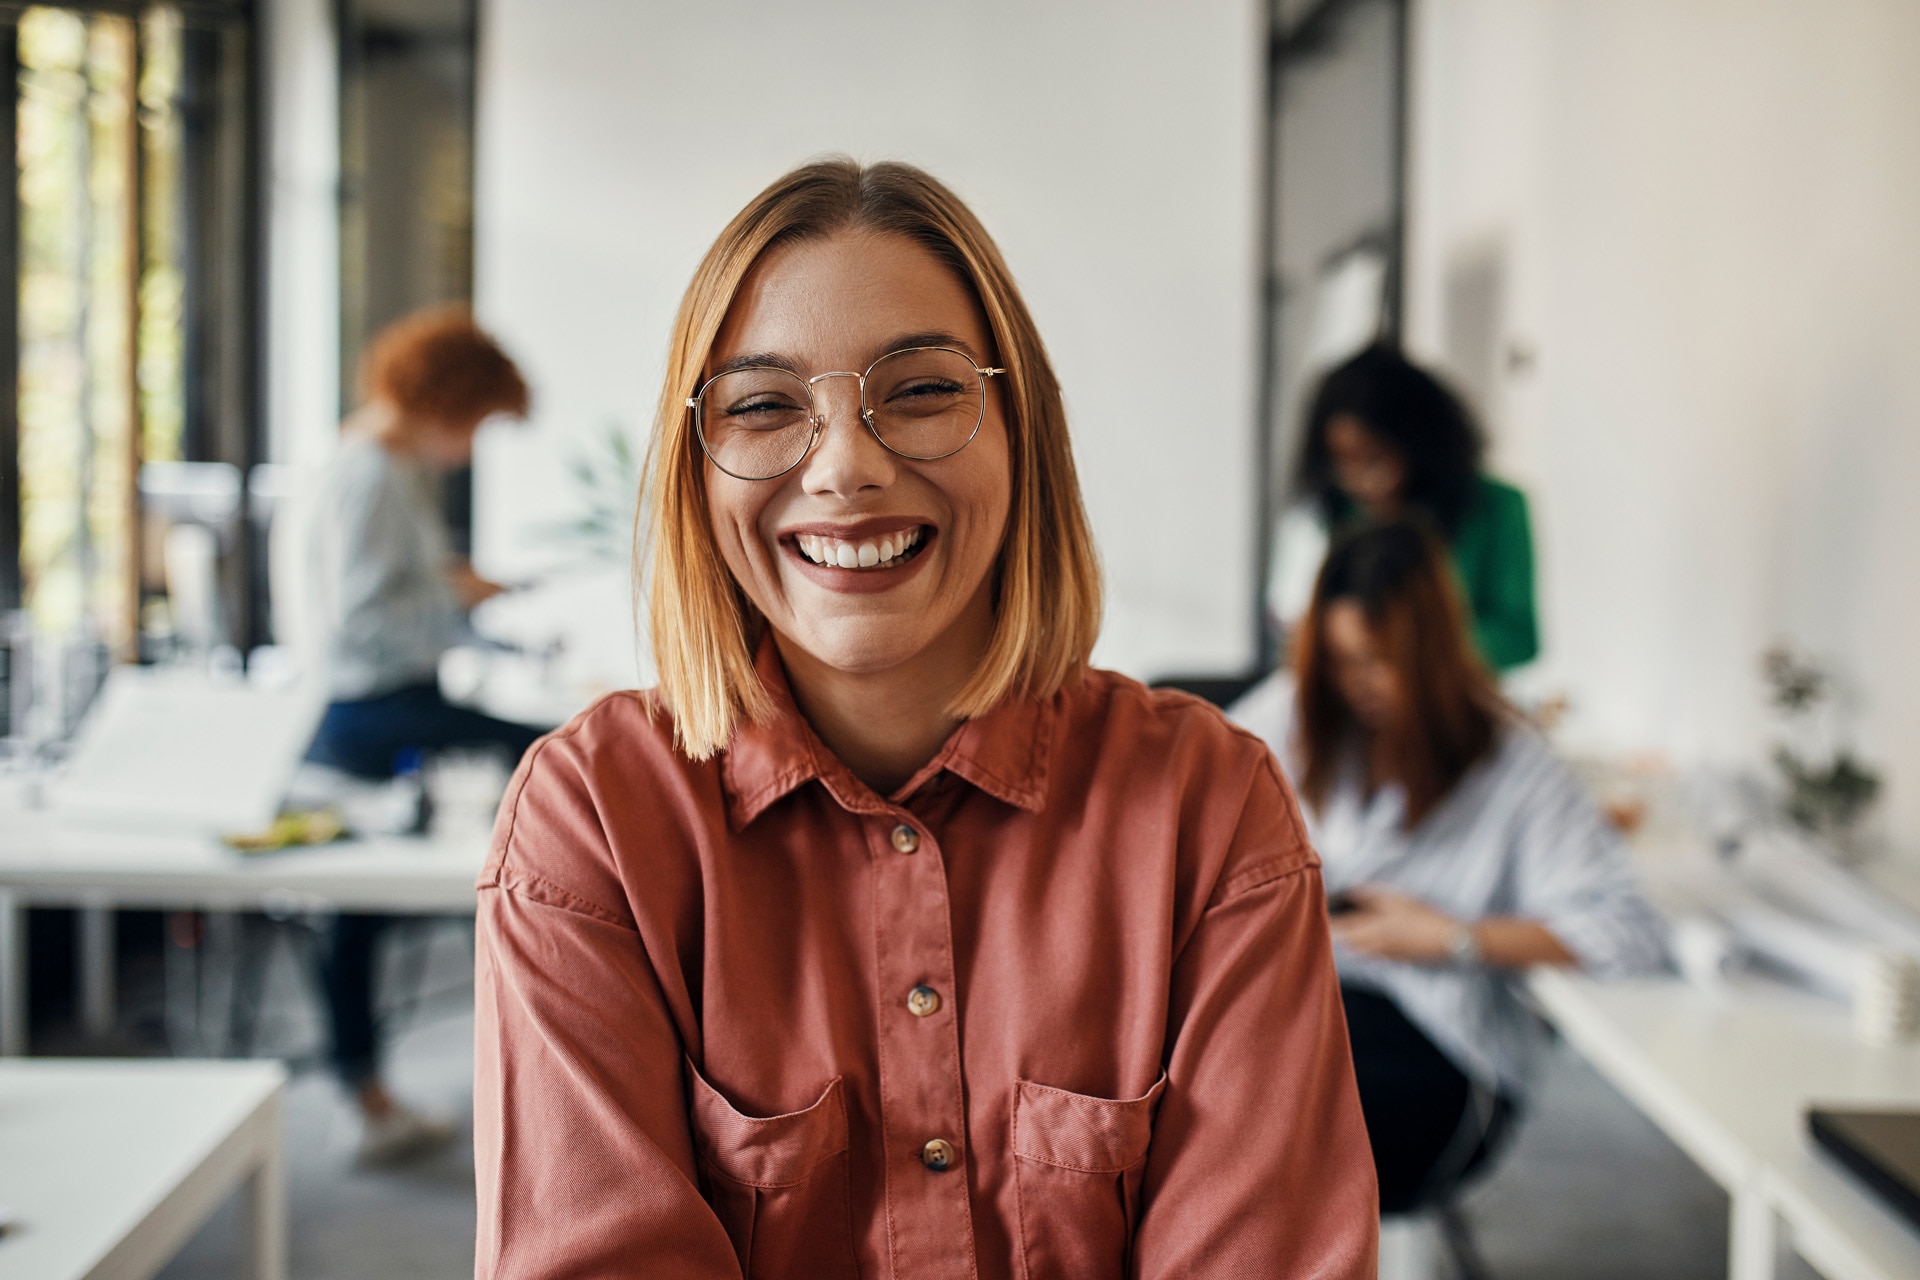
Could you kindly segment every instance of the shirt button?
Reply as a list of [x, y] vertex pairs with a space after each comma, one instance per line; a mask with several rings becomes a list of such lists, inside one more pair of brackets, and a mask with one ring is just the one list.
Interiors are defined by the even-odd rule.
[[911, 854], [917, 851], [920, 843], [919, 833], [911, 826], [903, 823], [895, 827], [891, 834], [891, 841], [896, 850], [904, 854]]
[[952, 1167], [957, 1160], [957, 1152], [951, 1143], [943, 1139], [936, 1138], [927, 1142], [922, 1150], [921, 1157], [924, 1165], [931, 1171], [942, 1172]]
[[938, 1011], [941, 1001], [938, 992], [929, 986], [919, 985], [911, 990], [907, 999], [907, 1007], [914, 1016], [924, 1018]]

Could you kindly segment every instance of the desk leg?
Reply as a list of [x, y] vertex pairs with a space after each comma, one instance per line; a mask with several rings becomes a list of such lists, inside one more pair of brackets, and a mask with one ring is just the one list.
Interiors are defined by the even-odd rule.
[[1729, 1260], [1729, 1280], [1774, 1280], [1777, 1252], [1776, 1220], [1772, 1207], [1756, 1188], [1748, 1187], [1736, 1191], [1732, 1196], [1730, 1219]]
[[115, 916], [110, 904], [89, 902], [78, 910], [77, 958], [80, 983], [82, 1025], [87, 1035], [97, 1040], [107, 1037], [113, 1030], [116, 1022], [115, 945]]
[[250, 1262], [252, 1275], [258, 1280], [286, 1280], [288, 1265], [287, 1210], [280, 1099], [276, 1097], [255, 1121], [261, 1127], [258, 1145], [259, 1159], [241, 1193], [241, 1250]]
[[24, 1056], [28, 1049], [26, 947], [26, 907], [15, 892], [0, 887], [0, 1057]]

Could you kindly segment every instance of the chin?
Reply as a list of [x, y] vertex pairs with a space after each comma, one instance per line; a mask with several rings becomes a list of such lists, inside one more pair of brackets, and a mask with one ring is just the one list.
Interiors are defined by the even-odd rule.
[[800, 628], [789, 637], [810, 656], [827, 667], [849, 675], [873, 674], [891, 669], [919, 654], [931, 639], [914, 628], [912, 635], [899, 625], [887, 625], [865, 620], [844, 620]]

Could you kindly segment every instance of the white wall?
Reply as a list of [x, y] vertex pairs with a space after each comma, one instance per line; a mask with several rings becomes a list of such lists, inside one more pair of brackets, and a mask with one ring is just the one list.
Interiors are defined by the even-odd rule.
[[[481, 568], [509, 576], [541, 558], [533, 525], [567, 515], [571, 494], [560, 463], [608, 419], [643, 433], [657, 398], [673, 311], [699, 257], [730, 215], [783, 170], [825, 151], [908, 160], [930, 169], [970, 201], [999, 241], [1036, 315], [1065, 387], [1081, 474], [1107, 571], [1110, 607], [1098, 661], [1140, 674], [1235, 669], [1251, 662], [1257, 139], [1263, 29], [1257, 0], [1221, 0], [1177, 6], [1134, 0], [1093, 8], [1066, 0], [1001, 0], [933, 5], [844, 0], [798, 5], [762, 0], [488, 0], [483, 9], [477, 229], [477, 308], [530, 369], [538, 402], [533, 430], [486, 433], [476, 492]], [[621, 626], [623, 599], [583, 627]]]
[[1530, 488], [1540, 544], [1546, 656], [1533, 683], [1572, 694], [1572, 734], [1584, 747], [1661, 750], [1679, 762], [1754, 758], [1769, 732], [1756, 657], [1783, 638], [1834, 660], [1859, 693], [1861, 746], [1890, 772], [1889, 834], [1920, 853], [1920, 167], [1920, 4], [1890, 0], [1416, 0], [1409, 291], [1410, 342], [1435, 357], [1459, 345], [1447, 331], [1450, 282], [1491, 258], [1500, 265], [1500, 346], [1514, 353], [1485, 407], [1497, 433], [1496, 465]]

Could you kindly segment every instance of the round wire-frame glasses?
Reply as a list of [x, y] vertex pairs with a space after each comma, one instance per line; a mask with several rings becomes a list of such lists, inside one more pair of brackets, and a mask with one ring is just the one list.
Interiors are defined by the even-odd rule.
[[970, 356], [949, 346], [914, 346], [886, 352], [863, 372], [832, 371], [805, 378], [784, 366], [750, 365], [722, 371], [707, 380], [685, 403], [693, 415], [696, 436], [706, 457], [722, 472], [742, 480], [775, 479], [793, 469], [808, 455], [828, 422], [814, 398], [814, 385], [831, 378], [852, 377], [859, 383], [861, 421], [878, 442], [901, 457], [927, 462], [954, 455], [973, 440], [984, 418], [986, 378], [1006, 373], [1004, 368], [977, 366]]

